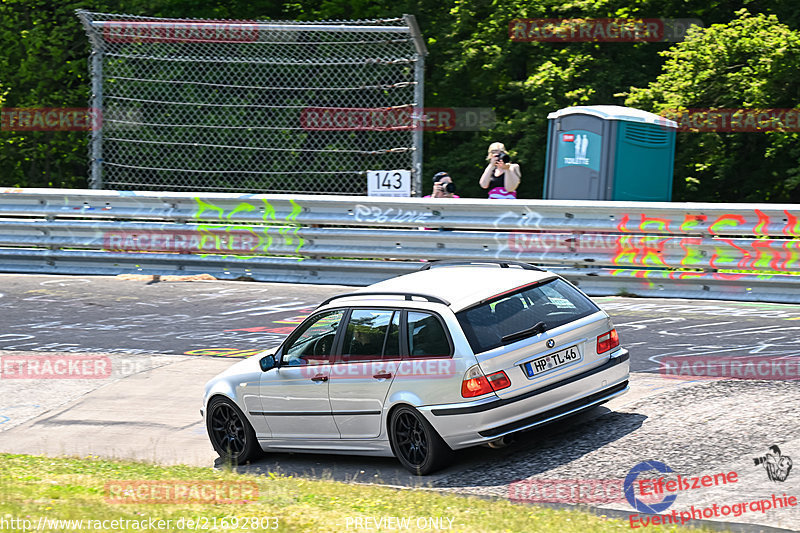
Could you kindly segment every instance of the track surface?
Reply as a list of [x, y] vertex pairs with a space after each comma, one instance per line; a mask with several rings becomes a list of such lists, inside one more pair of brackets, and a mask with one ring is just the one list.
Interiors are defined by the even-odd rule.
[[[501, 497], [533, 495], [540, 480], [621, 480], [636, 463], [655, 458], [685, 476], [737, 471], [738, 484], [694, 490], [679, 494], [675, 509], [742, 502], [775, 494], [800, 495], [800, 472], [791, 472], [785, 482], [768, 481], [764, 468], [754, 466], [753, 458], [764, 454], [770, 445], [778, 444], [786, 456], [800, 457], [797, 405], [800, 398], [800, 381], [666, 380], [657, 373], [662, 356], [700, 357], [709, 355], [799, 357], [800, 306], [744, 303], [607, 297], [594, 299], [612, 315], [624, 344], [632, 353], [632, 392], [571, 422], [540, 429], [502, 450], [475, 449], [461, 452], [455, 466], [423, 480], [408, 475], [391, 459], [274, 453], [249, 469], [254, 472], [273, 471], [354, 481], [420, 486]], [[180, 282], [124, 281], [116, 278], [0, 275], [0, 355], [57, 353], [109, 354], [116, 370], [105, 380], [0, 380], [0, 451], [89, 454], [211, 465], [215, 461], [197, 413], [204, 382], [238, 358], [276, 345], [322, 298], [350, 290], [345, 287], [232, 282]], [[727, 517], [729, 521], [800, 529], [800, 507]], [[630, 512], [631, 506], [623, 500], [601, 505]], [[85, 440], [86, 430], [94, 432], [90, 443]]]
[[[278, 345], [288, 332], [325, 297], [352, 290], [347, 287], [234, 282], [163, 282], [127, 281], [104, 277], [30, 276], [0, 275], [0, 350], [51, 352], [143, 354], [177, 354], [238, 357]], [[631, 350], [633, 372], [658, 372], [658, 358], [665, 356], [731, 355], [795, 356], [800, 348], [800, 306], [778, 304], [607, 297], [594, 299], [613, 316], [624, 345]]]

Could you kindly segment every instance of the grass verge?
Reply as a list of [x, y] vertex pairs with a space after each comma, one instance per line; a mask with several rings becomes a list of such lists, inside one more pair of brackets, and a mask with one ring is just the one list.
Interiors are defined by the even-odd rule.
[[[249, 476], [227, 471], [185, 466], [168, 467], [96, 458], [54, 458], [0, 453], [0, 529], [26, 531], [306, 531], [321, 532], [358, 531], [393, 531], [536, 532], [586, 533], [631, 530], [627, 522], [576, 510], [561, 510], [517, 504], [508, 501], [483, 499], [444, 494], [423, 490], [408, 490], [279, 476]], [[646, 528], [648, 533], [690, 531], [676, 526], [654, 526]], [[245, 503], [208, 503], [216, 499], [251, 500]]]

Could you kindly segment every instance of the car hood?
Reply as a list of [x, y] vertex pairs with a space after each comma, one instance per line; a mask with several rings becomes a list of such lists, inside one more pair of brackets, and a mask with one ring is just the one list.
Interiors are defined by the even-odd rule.
[[260, 364], [260, 360], [267, 355], [274, 354], [275, 349], [271, 349], [263, 352], [259, 353], [237, 362], [229, 367], [225, 370], [217, 375], [208, 382], [208, 385], [222, 378], [229, 378], [238, 375], [252, 374], [254, 372], [261, 372]]

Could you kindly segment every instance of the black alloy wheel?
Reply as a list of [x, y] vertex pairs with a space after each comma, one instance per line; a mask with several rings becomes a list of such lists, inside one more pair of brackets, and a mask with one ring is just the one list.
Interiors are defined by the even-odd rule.
[[423, 416], [414, 409], [408, 406], [402, 406], [392, 413], [390, 425], [390, 441], [394, 454], [404, 467], [414, 474], [419, 475], [426, 475], [439, 469], [447, 464], [451, 458], [452, 451]]
[[235, 465], [243, 464], [255, 457], [260, 449], [253, 429], [240, 410], [227, 398], [218, 397], [209, 401], [207, 420], [207, 430], [213, 446], [222, 459]]

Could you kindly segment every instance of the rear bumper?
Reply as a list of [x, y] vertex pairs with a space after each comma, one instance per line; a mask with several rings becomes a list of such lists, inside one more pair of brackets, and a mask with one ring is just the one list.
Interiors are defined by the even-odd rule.
[[598, 405], [627, 392], [630, 362], [628, 350], [618, 349], [603, 365], [533, 391], [511, 398], [488, 398], [472, 402], [427, 407], [419, 409], [451, 448], [458, 449], [493, 440], [506, 435], [552, 422]]

